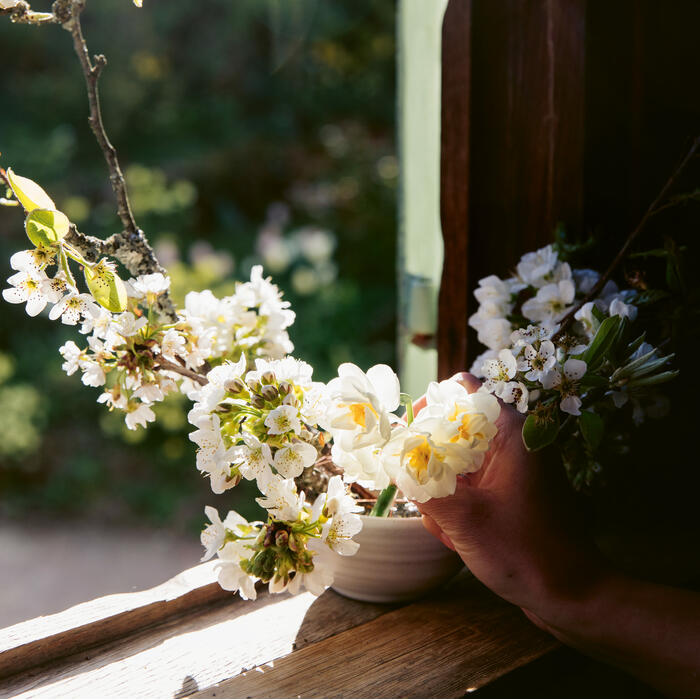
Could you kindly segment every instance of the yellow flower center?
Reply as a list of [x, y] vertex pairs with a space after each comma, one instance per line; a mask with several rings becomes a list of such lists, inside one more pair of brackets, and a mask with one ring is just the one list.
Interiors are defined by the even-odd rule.
[[362, 428], [366, 428], [366, 410], [371, 411], [378, 419], [378, 415], [374, 407], [369, 403], [355, 403], [347, 405], [351, 415], [352, 419], [355, 424], [361, 426]]
[[[432, 448], [428, 442], [427, 438], [423, 438], [421, 443], [407, 452], [405, 456], [407, 457], [409, 467], [416, 477], [417, 481], [421, 482], [425, 477], [431, 458], [434, 454]], [[445, 460], [443, 456], [439, 454], [435, 454], [435, 458], [441, 461]]]

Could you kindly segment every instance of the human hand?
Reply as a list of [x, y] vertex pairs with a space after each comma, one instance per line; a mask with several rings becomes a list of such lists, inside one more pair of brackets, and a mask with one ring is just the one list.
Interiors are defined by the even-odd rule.
[[[459, 554], [474, 575], [501, 597], [522, 607], [535, 622], [553, 617], [550, 606], [565, 598], [586, 594], [595, 581], [606, 574], [606, 567], [584, 530], [573, 495], [566, 482], [561, 465], [547, 464], [540, 454], [529, 453], [523, 444], [521, 433], [524, 417], [511, 406], [502, 404], [501, 413], [496, 423], [498, 430], [480, 470], [460, 477], [454, 495], [418, 504], [426, 528]], [[480, 382], [470, 374], [462, 373], [455, 377], [472, 393], [479, 388]], [[426, 405], [424, 397], [413, 406], [416, 414]]]

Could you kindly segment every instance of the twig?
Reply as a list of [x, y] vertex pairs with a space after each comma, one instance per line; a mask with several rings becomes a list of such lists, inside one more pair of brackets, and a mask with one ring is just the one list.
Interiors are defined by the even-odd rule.
[[13, 23], [34, 25], [55, 24], [60, 22], [57, 16], [53, 13], [36, 12], [32, 10], [29, 4], [23, 0], [19, 0], [14, 6], [7, 8], [0, 8], [0, 15], [8, 15]]
[[170, 361], [159, 355], [155, 359], [158, 365], [153, 368], [174, 372], [189, 378], [203, 386], [208, 384], [207, 378], [202, 375], [176, 363]]
[[[143, 232], [137, 226], [130, 205], [126, 183], [119, 162], [116, 150], [108, 138], [102, 118], [98, 87], [98, 80], [107, 61], [103, 54], [96, 55], [91, 59], [82, 30], [81, 21], [81, 14], [85, 7], [86, 0], [56, 0], [53, 6], [55, 16], [62, 18], [62, 25], [72, 36], [74, 49], [82, 68], [86, 83], [90, 115], [88, 121], [107, 163], [110, 182], [117, 201], [117, 212], [124, 229], [122, 233], [113, 235], [105, 244], [104, 248], [115, 252], [111, 253], [134, 275], [159, 272], [165, 274]], [[159, 300], [159, 308], [164, 314], [172, 319], [176, 319], [176, 313], [171, 299], [166, 292]], [[72, 237], [74, 243], [87, 242], [95, 249], [97, 239], [84, 237], [81, 242], [78, 233], [75, 229]]]
[[604, 273], [583, 300], [570, 310], [562, 320], [559, 329], [551, 339], [555, 340], [560, 339], [573, 321], [576, 313], [587, 303], [596, 298], [612, 275], [615, 270], [624, 259], [630, 247], [652, 217], [667, 207], [660, 205], [676, 182], [679, 176], [700, 146], [700, 137], [696, 137], [688, 151], [660, 191], [645, 212], [635, 229], [630, 233], [619, 251]]

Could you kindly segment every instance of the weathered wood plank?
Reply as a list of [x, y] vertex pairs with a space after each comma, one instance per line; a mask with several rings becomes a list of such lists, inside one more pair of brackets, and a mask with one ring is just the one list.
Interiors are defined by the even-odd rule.
[[558, 643], [528, 622], [520, 610], [501, 601], [473, 579], [461, 576], [446, 590], [419, 602], [401, 608], [372, 621], [294, 652], [269, 667], [260, 667], [197, 693], [192, 697], [459, 697], [556, 648]]
[[395, 606], [379, 605], [348, 600], [329, 590], [318, 599], [307, 593], [295, 597], [271, 595], [262, 590], [256, 601], [244, 601], [226, 592], [228, 602], [189, 612], [158, 625], [134, 631], [128, 636], [44, 664], [0, 682], [0, 697], [179, 697], [216, 683], [248, 669], [271, 663], [297, 649], [356, 626], [393, 610]]
[[471, 0], [450, 0], [445, 11], [442, 33], [441, 130], [441, 163], [440, 210], [444, 249], [444, 259], [439, 298], [437, 343], [438, 355], [438, 379], [445, 379], [464, 367], [467, 354], [467, 327], [469, 290], [477, 283], [468, 276], [466, 263], [469, 240], [469, 164], [470, 92]]
[[159, 586], [141, 592], [111, 595], [77, 605], [57, 614], [32, 619], [0, 630], [0, 679], [7, 676], [128, 634], [134, 631], [163, 621], [192, 609], [226, 599], [230, 594], [222, 590], [216, 582], [212, 561], [187, 570]]

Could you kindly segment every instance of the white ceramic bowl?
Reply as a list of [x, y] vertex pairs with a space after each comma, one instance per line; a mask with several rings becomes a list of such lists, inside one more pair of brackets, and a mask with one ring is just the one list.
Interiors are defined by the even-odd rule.
[[343, 595], [354, 599], [373, 602], [397, 602], [415, 599], [453, 577], [463, 566], [462, 559], [424, 529], [420, 518], [383, 518], [360, 516], [363, 521], [363, 530], [353, 539], [361, 545], [359, 550], [354, 556], [341, 556], [331, 552], [334, 575], [333, 589]]

